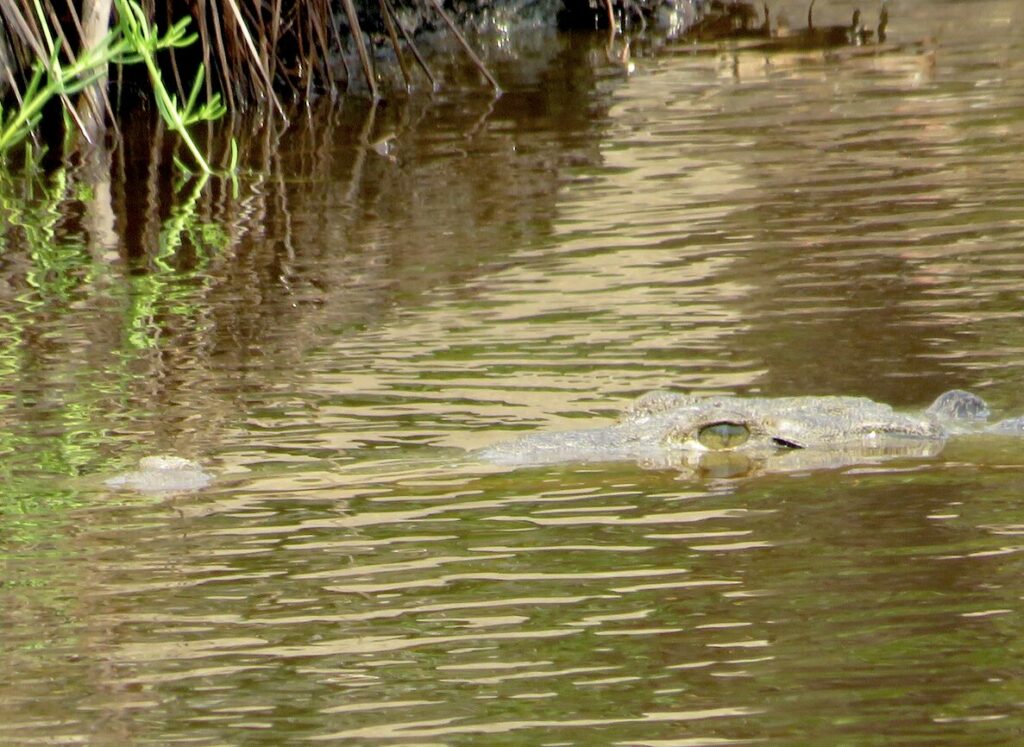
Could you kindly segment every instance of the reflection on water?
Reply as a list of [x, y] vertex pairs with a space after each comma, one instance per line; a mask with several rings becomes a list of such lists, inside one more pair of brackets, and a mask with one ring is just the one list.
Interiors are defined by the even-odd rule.
[[[273, 142], [247, 144], [254, 168], [235, 199], [215, 185], [190, 203], [140, 166], [141, 138], [108, 159], [127, 178], [85, 191], [81, 176], [0, 184], [5, 225], [0, 263], [0, 451], [3, 455], [0, 730], [4, 742], [227, 742], [724, 744], [747, 741], [1013, 743], [1020, 723], [1022, 452], [1017, 442], [976, 437], [953, 442], [933, 458], [741, 480], [696, 480], [626, 464], [506, 470], [473, 462], [463, 452], [524, 431], [604, 425], [636, 393], [659, 387], [742, 394], [852, 393], [912, 408], [957, 385], [982, 392], [1001, 416], [1021, 411], [1022, 175], [1015, 162], [1024, 131], [1021, 14], [1015, 2], [907, 3], [893, 12], [892, 39], [927, 43], [881, 56], [763, 58], [668, 48], [637, 60], [632, 78], [586, 38], [560, 38], [539, 63], [496, 65], [510, 92], [493, 103], [475, 93], [313, 115]], [[106, 490], [101, 480], [150, 452], [196, 457], [219, 478], [204, 492], [158, 497]]]

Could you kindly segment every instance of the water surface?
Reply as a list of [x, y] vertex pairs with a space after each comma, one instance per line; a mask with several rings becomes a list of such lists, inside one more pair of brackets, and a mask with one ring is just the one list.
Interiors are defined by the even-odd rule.
[[[636, 42], [631, 76], [595, 38], [547, 36], [522, 58], [492, 61], [509, 91], [495, 102], [471, 86], [371, 110], [356, 101], [317, 110], [271, 141], [242, 137], [250, 162], [236, 197], [216, 183], [189, 205], [164, 174], [146, 170], [144, 139], [109, 157], [111, 180], [76, 172], [32, 186], [4, 175], [0, 303], [1, 738], [9, 743], [265, 743], [444, 744], [1015, 743], [1021, 736], [1023, 450], [1019, 442], [971, 437], [949, 444], [938, 457], [739, 480], [696, 479], [626, 463], [506, 470], [474, 462], [464, 451], [526, 431], [604, 425], [636, 395], [657, 387], [740, 395], [861, 394], [911, 410], [954, 386], [980, 392], [1001, 416], [1024, 413], [1023, 261], [1024, 19], [1016, 2], [902, 2], [895, 5], [888, 52], [759, 56]], [[197, 458], [218, 477], [205, 491], [166, 497], [112, 491], [101, 480], [153, 452]], [[817, 15], [838, 22], [853, 7], [836, 1]]]

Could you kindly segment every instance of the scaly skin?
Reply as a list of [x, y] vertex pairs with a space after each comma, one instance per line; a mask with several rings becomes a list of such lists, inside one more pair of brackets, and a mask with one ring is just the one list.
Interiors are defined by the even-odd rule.
[[[838, 467], [896, 457], [928, 457], [938, 453], [949, 435], [976, 432], [1024, 436], [1024, 416], [987, 425], [988, 408], [980, 397], [956, 389], [942, 395], [921, 415], [897, 413], [889, 406], [865, 398], [836, 396], [775, 398], [703, 397], [655, 391], [638, 398], [615, 425], [604, 428], [533, 434], [474, 452], [475, 457], [498, 465], [519, 466], [580, 462], [635, 461], [646, 467], [672, 468], [722, 477]], [[106, 486], [148, 493], [175, 493], [206, 488], [214, 479], [195, 462], [175, 456], [151, 456], [141, 459], [137, 469], [105, 480]]]
[[518, 466], [581, 462], [637, 461], [645, 466], [686, 468], [705, 472], [708, 465], [725, 465], [728, 472], [787, 471], [845, 465], [895, 456], [927, 456], [936, 455], [949, 435], [966, 431], [985, 430], [998, 433], [1024, 433], [1024, 418], [1004, 421], [993, 426], [984, 426], [989, 411], [981, 397], [955, 389], [942, 395], [921, 415], [898, 413], [889, 406], [866, 398], [840, 396], [769, 398], [745, 398], [726, 396], [699, 397], [658, 391], [641, 396], [616, 424], [605, 428], [529, 435], [477, 451], [477, 456], [495, 464]]

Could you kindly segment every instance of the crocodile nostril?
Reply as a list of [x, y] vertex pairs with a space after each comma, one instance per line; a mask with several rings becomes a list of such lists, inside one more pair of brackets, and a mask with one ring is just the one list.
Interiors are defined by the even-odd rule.
[[804, 448], [801, 444], [779, 437], [773, 437], [772, 442], [777, 446], [788, 449], [800, 449]]

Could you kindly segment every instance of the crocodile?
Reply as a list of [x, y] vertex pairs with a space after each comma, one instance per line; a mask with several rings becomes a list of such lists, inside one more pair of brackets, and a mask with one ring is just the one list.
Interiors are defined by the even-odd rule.
[[658, 390], [639, 397], [614, 425], [600, 428], [531, 434], [478, 450], [476, 456], [493, 464], [517, 467], [579, 462], [610, 462], [633, 461], [650, 468], [675, 468], [700, 474], [729, 477], [760, 473], [839, 467], [897, 457], [927, 457], [937, 455], [950, 435], [979, 432], [1024, 436], [1024, 416], [989, 424], [990, 409], [981, 397], [959, 389], [942, 393], [922, 414], [899, 413], [889, 405], [854, 396], [805, 396], [774, 398], [688, 395]]
[[[845, 466], [896, 457], [925, 457], [938, 455], [948, 437], [969, 432], [1024, 436], [1024, 416], [988, 423], [990, 409], [981, 397], [959, 389], [943, 393], [921, 414], [899, 413], [889, 406], [860, 396], [812, 396], [769, 398], [688, 395], [659, 390], [640, 396], [613, 425], [599, 428], [530, 434], [470, 452], [472, 458], [498, 466], [515, 467], [561, 464], [634, 461], [648, 468], [672, 468], [715, 477], [734, 477], [767, 472], [783, 472]], [[190, 492], [208, 487], [215, 479], [196, 462], [174, 455], [156, 455], [140, 458], [137, 469], [104, 480], [107, 487], [157, 495]]]

